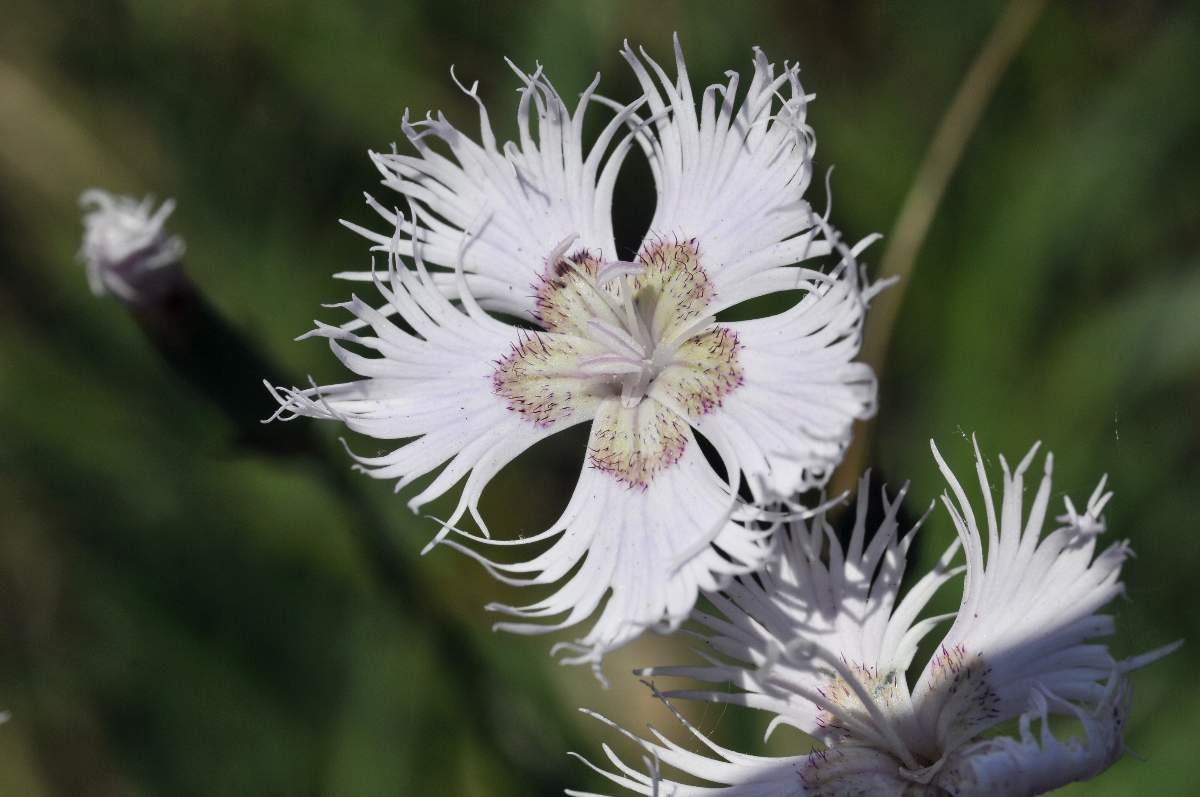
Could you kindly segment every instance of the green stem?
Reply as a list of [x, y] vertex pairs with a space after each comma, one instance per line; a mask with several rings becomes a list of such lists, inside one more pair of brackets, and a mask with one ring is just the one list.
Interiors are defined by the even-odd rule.
[[[1011, 0], [998, 20], [969, 68], [937, 128], [901, 207], [882, 256], [878, 279], [897, 277], [897, 284], [876, 297], [867, 318], [861, 359], [871, 365], [882, 382], [893, 333], [917, 257], [939, 208], [948, 185], [977, 126], [1001, 79], [1035, 26], [1046, 6], [1046, 0]], [[832, 483], [831, 491], [836, 493], [853, 487], [868, 461], [872, 443], [873, 421], [862, 424]]]

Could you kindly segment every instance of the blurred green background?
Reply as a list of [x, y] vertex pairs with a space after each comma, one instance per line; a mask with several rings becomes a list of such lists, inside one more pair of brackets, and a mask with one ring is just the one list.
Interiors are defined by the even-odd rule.
[[[333, 382], [343, 375], [321, 343], [291, 341], [350, 290], [328, 275], [367, 264], [365, 245], [336, 219], [371, 220], [360, 193], [378, 188], [366, 151], [399, 139], [402, 109], [441, 109], [468, 130], [476, 112], [448, 78], [451, 63], [466, 81], [478, 78], [499, 134], [512, 136], [516, 81], [501, 62], [506, 54], [527, 69], [540, 60], [568, 99], [601, 70], [607, 95], [632, 97], [634, 83], [616, 51], [625, 36], [667, 60], [673, 29], [682, 35], [694, 85], [749, 67], [751, 45], [803, 65], [821, 168], [834, 164], [834, 223], [852, 238], [889, 231], [935, 126], [1002, 7], [995, 2], [843, 3], [431, 2], [4, 0], [0, 41], [0, 703], [13, 717], [0, 731], [0, 795], [525, 795], [600, 784], [566, 749], [599, 758], [603, 728], [573, 710], [592, 706], [636, 729], [648, 720], [682, 740], [681, 731], [628, 672], [632, 666], [676, 660], [681, 642], [647, 637], [610, 659], [613, 689], [601, 693], [587, 671], [555, 666], [543, 640], [492, 635], [484, 602], [520, 599], [448, 549], [417, 559], [435, 524], [408, 512], [387, 484], [347, 474], [332, 428], [276, 427], [333, 452], [326, 460], [264, 448], [243, 433], [273, 405], [236, 367], [228, 375], [244, 428], [166, 365], [119, 304], [90, 296], [78, 263], [78, 192], [91, 185], [178, 198], [172, 226], [188, 240], [188, 273], [237, 335], [210, 340], [210, 367], [245, 358], [247, 345], [287, 373]], [[1192, 794], [1200, 720], [1196, 501], [1200, 467], [1200, 15], [1193, 5], [1081, 1], [1052, 3], [992, 97], [920, 254], [890, 350], [871, 460], [893, 484], [911, 478], [917, 512], [942, 489], [926, 444], [934, 436], [955, 464], [970, 462], [964, 433], [977, 432], [986, 451], [1017, 456], [1039, 438], [1057, 453], [1056, 493], [1084, 499], [1105, 471], [1118, 494], [1108, 510], [1110, 537], [1134, 542], [1114, 648], [1127, 654], [1189, 636], [1183, 651], [1137, 675], [1128, 743], [1138, 754], [1074, 795]], [[541, 447], [497, 479], [484, 504], [502, 530], [540, 530], [566, 502], [583, 444], [576, 438]], [[699, 707], [689, 714], [722, 741], [749, 751], [806, 752], [806, 742], [781, 733], [764, 749], [761, 718]], [[644, 168], [633, 168], [618, 190], [617, 229], [633, 245], [653, 206]], [[928, 561], [953, 533], [941, 510], [928, 523], [922, 557]]]

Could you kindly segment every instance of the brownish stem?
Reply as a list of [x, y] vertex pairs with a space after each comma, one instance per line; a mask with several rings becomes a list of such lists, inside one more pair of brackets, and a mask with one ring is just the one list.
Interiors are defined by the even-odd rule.
[[[968, 70], [937, 128], [901, 207], [882, 256], [879, 279], [897, 277], [897, 284], [885, 291], [874, 301], [866, 322], [862, 357], [882, 379], [891, 338], [916, 260], [948, 185], [977, 126], [1000, 80], [1031, 32], [1046, 6], [1046, 0], [1011, 0], [996, 23]], [[832, 482], [831, 493], [851, 489], [868, 462], [874, 425], [868, 421], [860, 428]]]

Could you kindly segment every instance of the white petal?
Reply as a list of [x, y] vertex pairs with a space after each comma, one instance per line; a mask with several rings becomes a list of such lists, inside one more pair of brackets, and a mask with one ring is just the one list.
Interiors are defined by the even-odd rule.
[[[698, 636], [713, 655], [708, 665], [648, 668], [640, 673], [647, 676], [687, 677], [711, 683], [731, 682], [739, 691], [730, 693], [699, 691], [667, 694], [746, 705], [776, 713], [785, 723], [811, 734], [827, 738], [824, 711], [840, 711], [842, 707], [830, 704], [828, 688], [838, 673], [826, 660], [815, 660], [803, 646], [808, 642], [828, 652], [828, 657], [861, 671], [873, 672], [880, 680], [881, 709], [891, 722], [903, 722], [908, 712], [908, 695], [902, 678], [916, 643], [907, 636], [918, 613], [940, 585], [953, 575], [947, 556], [941, 566], [921, 580], [896, 610], [896, 598], [904, 570], [904, 556], [913, 532], [901, 538], [897, 516], [904, 492], [889, 500], [884, 493], [884, 519], [868, 538], [866, 519], [868, 483], [865, 477], [860, 486], [855, 525], [848, 547], [843, 551], [823, 510], [810, 520], [793, 520], [782, 540], [782, 555], [756, 576], [738, 578], [711, 600], [721, 616], [694, 612]], [[860, 711], [850, 718], [871, 725], [863, 730], [879, 738], [879, 729]], [[884, 696], [885, 682], [895, 686], [886, 690], [895, 701]], [[821, 555], [828, 550], [828, 565]]]
[[[641, 739], [595, 712], [585, 712], [637, 743], [643, 751], [642, 768], [631, 766], [620, 759], [607, 744], [603, 748], [609, 761], [616, 771], [607, 770], [579, 756], [592, 769], [628, 791], [654, 797], [670, 795], [693, 797], [708, 795], [724, 797], [801, 797], [823, 795], [827, 797], [854, 797], [867, 794], [901, 794], [909, 784], [901, 779], [896, 761], [889, 756], [866, 747], [849, 747], [784, 757], [765, 757], [745, 755], [716, 744], [691, 724], [668, 703], [677, 718], [691, 734], [691, 743], [686, 746], [673, 742], [651, 727], [654, 740]], [[717, 786], [698, 786], [683, 783], [661, 776], [663, 766]], [[583, 796], [589, 793], [568, 790], [571, 795]]]
[[[1085, 711], [1054, 696], [1034, 693], [1031, 708], [1020, 719], [1020, 738], [998, 737], [979, 742], [962, 749], [949, 760], [934, 782], [958, 797], [989, 797], [994, 794], [1009, 797], [1034, 797], [1074, 782], [1090, 779], [1104, 771], [1119, 759], [1124, 751], [1122, 732], [1128, 713], [1129, 688], [1122, 678], [1114, 674], [1105, 697], [1093, 711]], [[1084, 740], [1071, 739], [1063, 743], [1050, 732], [1048, 715], [1051, 710], [1074, 715], [1084, 728]], [[1041, 721], [1042, 728], [1038, 739], [1030, 730], [1034, 721]]]
[[1112, 632], [1112, 618], [1097, 613], [1122, 591], [1120, 569], [1130, 550], [1121, 542], [1094, 556], [1096, 540], [1095, 518], [1083, 528], [1074, 521], [1041, 537], [1051, 491], [1052, 457], [1047, 454], [1043, 476], [1027, 516], [1022, 506], [1025, 492], [1024, 477], [1037, 446], [1012, 472], [1003, 458], [1002, 501], [997, 513], [983, 460], [976, 446], [977, 471], [988, 533], [986, 551], [977, 516], [965, 491], [934, 446], [934, 455], [951, 488], [942, 500], [951, 515], [966, 555], [967, 569], [963, 598], [955, 621], [913, 691], [921, 730], [927, 741], [947, 751], [986, 728], [1019, 715], [1026, 707], [1033, 688], [1049, 688], [1065, 699], [1094, 703], [1104, 691], [1102, 680], [1120, 665], [1103, 645], [1091, 642]]
[[[584, 113], [591, 104], [595, 83], [586, 90], [572, 113], [539, 69], [528, 76], [512, 67], [524, 84], [518, 105], [519, 143], [497, 144], [485, 110], [473, 86], [465, 91], [480, 105], [480, 143], [474, 142], [440, 115], [410, 123], [406, 113], [403, 131], [416, 153], [371, 153], [386, 186], [399, 192], [421, 209], [421, 221], [416, 225], [401, 221], [400, 239], [353, 224], [347, 225], [374, 241], [376, 250], [395, 248], [402, 255], [412, 255], [414, 239], [422, 241], [426, 261], [449, 270], [461, 266], [466, 285], [483, 307], [533, 319], [535, 285], [556, 247], [566, 239], [604, 259], [615, 259], [611, 220], [611, 198], [617, 170], [629, 146], [629, 138], [616, 139], [640, 100], [618, 112], [587, 152], [582, 141]], [[464, 280], [437, 273], [434, 280], [448, 296], [459, 297]], [[399, 221], [393, 211], [369, 197], [368, 202], [392, 230]], [[430, 145], [431, 138], [440, 140], [449, 149], [447, 156]], [[530, 115], [537, 116], [536, 134], [531, 130]], [[365, 273], [340, 275], [364, 280]]]
[[740, 346], [736, 358], [743, 375], [743, 384], [724, 398], [720, 407], [694, 420], [697, 429], [708, 437], [727, 439], [735, 450], [757, 500], [787, 496], [825, 483], [848, 447], [854, 422], [874, 415], [877, 386], [875, 377], [868, 365], [853, 362], [860, 349], [866, 298], [857, 285], [856, 267], [850, 266], [807, 283], [808, 294], [790, 310], [772, 317], [724, 325], [735, 333]]
[[611, 442], [603, 430], [605, 417], [621, 407], [615, 398], [600, 409], [589, 446], [590, 456], [565, 512], [551, 528], [527, 541], [538, 542], [556, 536], [553, 545], [529, 561], [510, 565], [491, 562], [473, 549], [451, 541], [446, 542], [483, 562], [490, 572], [513, 584], [561, 584], [554, 594], [524, 607], [494, 605], [490, 608], [523, 620], [552, 619], [553, 623], [503, 622], [496, 627], [521, 634], [540, 634], [571, 627], [600, 612], [589, 632], [575, 642], [558, 646], [571, 654], [564, 662], [599, 664], [604, 654], [641, 634], [646, 628], [673, 629], [689, 615], [700, 593], [719, 590], [733, 575], [759, 569], [772, 552], [768, 533], [751, 530], [729, 519], [736, 503], [729, 488], [709, 465], [686, 424], [679, 420], [682, 448], [672, 442], [670, 460], [663, 468], [624, 458], [623, 472], [612, 469], [595, 451]]
[[797, 66], [786, 64], [779, 74], [761, 51], [755, 50], [752, 80], [738, 104], [739, 77], [732, 72], [727, 84], [706, 87], [698, 109], [688, 78], [678, 38], [675, 47], [677, 77], [672, 80], [656, 62], [626, 45], [623, 55], [633, 68], [646, 97], [654, 125], [639, 137], [650, 158], [658, 189], [658, 201], [648, 241], [667, 236], [699, 239], [703, 263], [717, 289], [724, 306], [752, 296], [780, 289], [777, 276], [763, 276], [775, 269], [832, 252], [832, 245], [804, 196], [811, 179], [815, 138], [805, 119], [808, 97], [799, 85]]
[[[527, 405], [513, 407], [520, 395], [507, 395], [496, 382], [501, 365], [529, 346], [544, 345], [548, 337], [506, 325], [477, 312], [463, 312], [442, 295], [422, 267], [419, 274], [406, 269], [393, 254], [388, 277], [379, 277], [378, 286], [393, 314], [386, 314], [356, 298], [342, 305], [374, 333], [369, 335], [321, 324], [309, 335], [327, 338], [334, 354], [350, 370], [365, 378], [355, 382], [304, 389], [271, 387], [281, 406], [277, 416], [286, 419], [300, 415], [339, 420], [352, 430], [381, 440], [400, 441], [394, 450], [378, 456], [357, 456], [358, 467], [376, 478], [397, 480], [397, 490], [442, 467], [436, 478], [408, 503], [413, 510], [442, 495], [466, 476], [462, 498], [446, 526], [454, 524], [469, 510], [487, 532], [475, 508], [485, 484], [507, 463], [543, 437], [589, 419], [596, 403], [580, 399], [534, 414]], [[571, 389], [578, 380], [543, 375], [544, 394], [561, 382]], [[401, 318], [412, 331], [405, 331], [387, 316]]]

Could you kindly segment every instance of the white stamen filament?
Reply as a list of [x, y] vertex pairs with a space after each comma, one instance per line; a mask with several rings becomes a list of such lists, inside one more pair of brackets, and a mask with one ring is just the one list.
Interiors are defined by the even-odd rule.
[[636, 288], [636, 281], [634, 277], [627, 275], [621, 278], [620, 294], [627, 327], [630, 333], [634, 335], [644, 342], [648, 352], [653, 350], [656, 343], [649, 328], [638, 309], [635, 302]]
[[644, 342], [637, 341], [623, 329], [614, 326], [599, 319], [589, 319], [588, 327], [600, 337], [607, 339], [613, 345], [624, 348], [633, 356], [643, 361], [650, 352]]
[[571, 245], [578, 237], [578, 233], [572, 233], [559, 242], [552, 250], [547, 258], [549, 263], [552, 267], [557, 265], [564, 257]]
[[580, 359], [580, 373], [584, 376], [638, 374], [644, 369], [643, 361], [631, 359], [622, 355], [612, 354], [606, 354]]
[[624, 261], [610, 261], [602, 265], [598, 270], [596, 280], [598, 286], [603, 287], [615, 279], [627, 276], [637, 276], [643, 271], [644, 265], [638, 262]]

